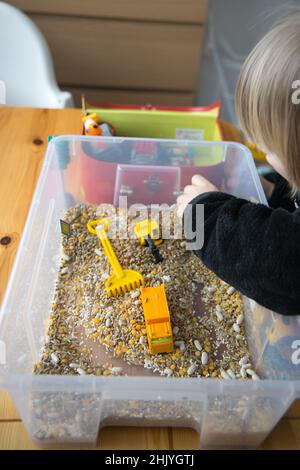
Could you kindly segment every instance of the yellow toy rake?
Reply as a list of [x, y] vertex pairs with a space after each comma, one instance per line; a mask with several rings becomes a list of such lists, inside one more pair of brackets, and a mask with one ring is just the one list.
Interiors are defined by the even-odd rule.
[[110, 263], [113, 272], [105, 283], [106, 290], [108, 297], [119, 295], [144, 285], [144, 279], [141, 273], [136, 271], [122, 268], [107, 235], [109, 224], [108, 220], [103, 218], [103, 219], [90, 220], [87, 224], [88, 231], [93, 235], [97, 235], [102, 245], [104, 252]]

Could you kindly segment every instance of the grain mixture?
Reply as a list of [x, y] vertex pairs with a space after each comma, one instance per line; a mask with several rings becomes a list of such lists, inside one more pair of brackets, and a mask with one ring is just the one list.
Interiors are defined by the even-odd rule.
[[[35, 366], [35, 374], [47, 374], [142, 375], [157, 374], [170, 377], [216, 377], [226, 379], [241, 378], [258, 379], [250, 361], [244, 329], [243, 301], [240, 294], [210, 271], [186, 248], [185, 240], [165, 240], [160, 247], [163, 263], [154, 264], [150, 251], [139, 244], [134, 237], [127, 239], [110, 239], [123, 268], [139, 270], [143, 275], [147, 286], [165, 284], [174, 336], [174, 353], [149, 355], [147, 339], [139, 288], [124, 295], [108, 298], [105, 289], [105, 282], [111, 270], [97, 237], [90, 234], [86, 229], [87, 220], [102, 217], [124, 220], [124, 215], [108, 206], [78, 205], [70, 208], [63, 219], [71, 223], [71, 236], [62, 236], [62, 252], [49, 325], [40, 361]], [[133, 228], [135, 220], [126, 214], [129, 227]]]

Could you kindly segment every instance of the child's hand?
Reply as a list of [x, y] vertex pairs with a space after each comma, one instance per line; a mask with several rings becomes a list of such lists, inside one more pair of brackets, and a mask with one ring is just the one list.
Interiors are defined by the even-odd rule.
[[191, 185], [187, 185], [184, 189], [184, 193], [177, 198], [177, 213], [178, 217], [182, 217], [184, 211], [187, 205], [197, 196], [204, 193], [214, 191], [219, 191], [213, 184], [200, 175], [194, 175], [192, 179]]

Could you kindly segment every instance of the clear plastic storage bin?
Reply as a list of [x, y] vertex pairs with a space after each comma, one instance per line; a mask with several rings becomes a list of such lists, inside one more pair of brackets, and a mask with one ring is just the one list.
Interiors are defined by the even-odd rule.
[[55, 137], [50, 142], [1, 310], [0, 335], [0, 386], [9, 391], [31, 436], [38, 444], [47, 446], [63, 444], [76, 445], [95, 445], [100, 426], [109, 425], [172, 426], [194, 427], [199, 433], [199, 446], [207, 448], [255, 448], [261, 443], [295, 399], [300, 396], [300, 330], [298, 318], [284, 318], [266, 310], [245, 299], [247, 307], [247, 335], [254, 363], [263, 380], [255, 381], [206, 379], [200, 378], [165, 378], [140, 374], [118, 377], [33, 375], [33, 367], [39, 356], [48, 322], [57, 274], [54, 260], [60, 250], [61, 238], [59, 220], [66, 209], [77, 202], [106, 203], [117, 203], [120, 195], [128, 195], [131, 204], [174, 203], [178, 194], [194, 173], [201, 173], [221, 189], [234, 195], [267, 204], [250, 152], [244, 147], [236, 143], [114, 138], [101, 138], [78, 136]]

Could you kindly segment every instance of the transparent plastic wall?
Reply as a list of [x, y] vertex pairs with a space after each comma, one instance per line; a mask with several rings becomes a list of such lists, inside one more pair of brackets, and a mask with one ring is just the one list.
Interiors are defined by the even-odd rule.
[[[92, 138], [80, 136], [67, 136], [53, 139], [49, 146], [2, 307], [0, 319], [0, 344], [5, 345], [6, 359], [0, 366], [0, 386], [10, 392], [32, 438], [41, 446], [76, 445], [95, 445], [100, 427], [106, 425], [191, 426], [199, 432], [199, 445], [208, 448], [255, 448], [265, 438], [300, 392], [299, 381], [289, 379], [299, 378], [299, 365], [291, 363], [291, 354], [298, 350], [280, 349], [281, 335], [299, 336], [295, 325], [291, 324], [288, 331], [276, 329], [276, 316], [247, 301], [247, 332], [252, 354], [260, 369], [261, 377], [271, 377], [275, 380], [246, 381], [240, 380], [226, 381], [200, 378], [172, 379], [144, 375], [144, 369], [124, 377], [68, 376], [36, 376], [32, 372], [45, 339], [57, 273], [61, 237], [59, 221], [66, 209], [75, 203], [112, 203], [123, 193], [129, 194], [132, 203], [175, 202], [178, 193], [195, 172], [200, 172], [223, 190], [257, 202], [266, 202], [252, 158], [248, 150], [239, 144], [109, 138]], [[277, 363], [278, 351], [285, 354], [285, 364]], [[266, 356], [269, 343], [278, 345]], [[273, 357], [272, 361], [265, 361], [264, 357]], [[145, 162], [145, 148], [149, 154]], [[141, 143], [143, 151], [143, 164], [141, 157]]]

